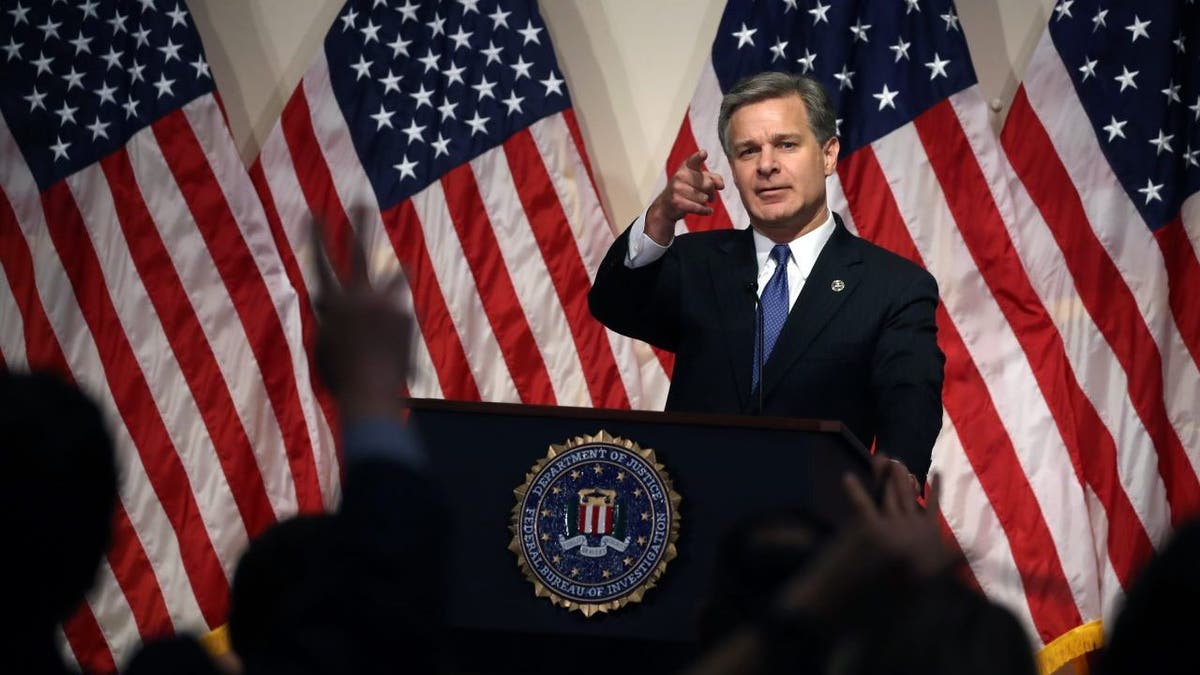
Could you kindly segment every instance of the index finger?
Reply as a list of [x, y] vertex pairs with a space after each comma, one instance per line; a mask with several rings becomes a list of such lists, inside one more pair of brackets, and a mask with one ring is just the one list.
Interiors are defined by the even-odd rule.
[[369, 279], [367, 258], [366, 223], [366, 211], [361, 207], [354, 207], [351, 211], [350, 216], [353, 235], [353, 249], [351, 253], [351, 264], [349, 282], [355, 286], [361, 287], [369, 285]]
[[938, 475], [932, 474], [928, 478], [925, 500], [925, 509], [927, 513], [933, 514], [935, 518], [939, 517], [940, 503], [941, 482]]
[[313, 251], [313, 264], [316, 269], [317, 285], [315, 296], [319, 301], [329, 292], [339, 287], [332, 271], [332, 265], [328, 259], [324, 243], [324, 226], [311, 212], [308, 217], [310, 234], [310, 240]]
[[707, 151], [703, 149], [700, 149], [685, 160], [685, 166], [694, 171], [702, 171], [707, 155]]
[[856, 514], [865, 521], [875, 519], [878, 514], [878, 508], [873, 499], [858, 477], [851, 473], [843, 475], [843, 486], [846, 494]]
[[915, 513], [918, 507], [916, 500], [918, 496], [913, 486], [913, 482], [905, 466], [896, 460], [889, 460], [886, 477], [887, 487], [885, 491], [887, 511], [891, 513]]

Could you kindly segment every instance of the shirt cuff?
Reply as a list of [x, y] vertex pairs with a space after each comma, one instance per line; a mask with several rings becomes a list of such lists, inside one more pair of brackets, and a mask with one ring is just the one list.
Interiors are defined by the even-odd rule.
[[428, 464], [428, 459], [422, 447], [413, 434], [400, 421], [384, 418], [356, 422], [345, 428], [343, 435], [345, 456], [348, 462], [378, 459], [403, 464], [415, 470], [424, 470]]
[[646, 213], [645, 211], [631, 224], [627, 247], [627, 254], [624, 261], [625, 266], [630, 269], [637, 269], [648, 265], [660, 259], [667, 251], [673, 239], [665, 246], [659, 244], [645, 234], [645, 227]]

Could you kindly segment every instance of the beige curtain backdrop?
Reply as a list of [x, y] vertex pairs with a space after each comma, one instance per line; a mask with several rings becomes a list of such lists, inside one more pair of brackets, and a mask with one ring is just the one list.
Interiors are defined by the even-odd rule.
[[[539, 4], [556, 49], [586, 141], [604, 207], [617, 229], [623, 227], [648, 201], [688, 103], [721, 16], [725, 0], [542, 0]], [[256, 156], [261, 143], [274, 126], [286, 100], [296, 86], [344, 1], [340, 0], [186, 0], [198, 25], [241, 154], [248, 160]], [[1032, 51], [1050, 15], [1054, 0], [958, 0], [957, 6], [983, 93], [992, 104], [994, 127], [999, 128]]]

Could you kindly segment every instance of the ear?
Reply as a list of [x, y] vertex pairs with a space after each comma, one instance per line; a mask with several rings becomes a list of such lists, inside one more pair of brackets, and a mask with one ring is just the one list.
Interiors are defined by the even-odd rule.
[[831, 176], [835, 170], [840, 150], [840, 143], [838, 138], [835, 136], [827, 140], [822, 149], [824, 174], [827, 177]]

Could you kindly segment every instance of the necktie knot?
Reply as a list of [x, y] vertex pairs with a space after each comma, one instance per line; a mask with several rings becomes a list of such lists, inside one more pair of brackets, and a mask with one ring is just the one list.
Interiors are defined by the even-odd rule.
[[791, 254], [791, 251], [789, 246], [785, 244], [778, 244], [773, 247], [770, 255], [775, 261], [778, 266], [785, 266]]

